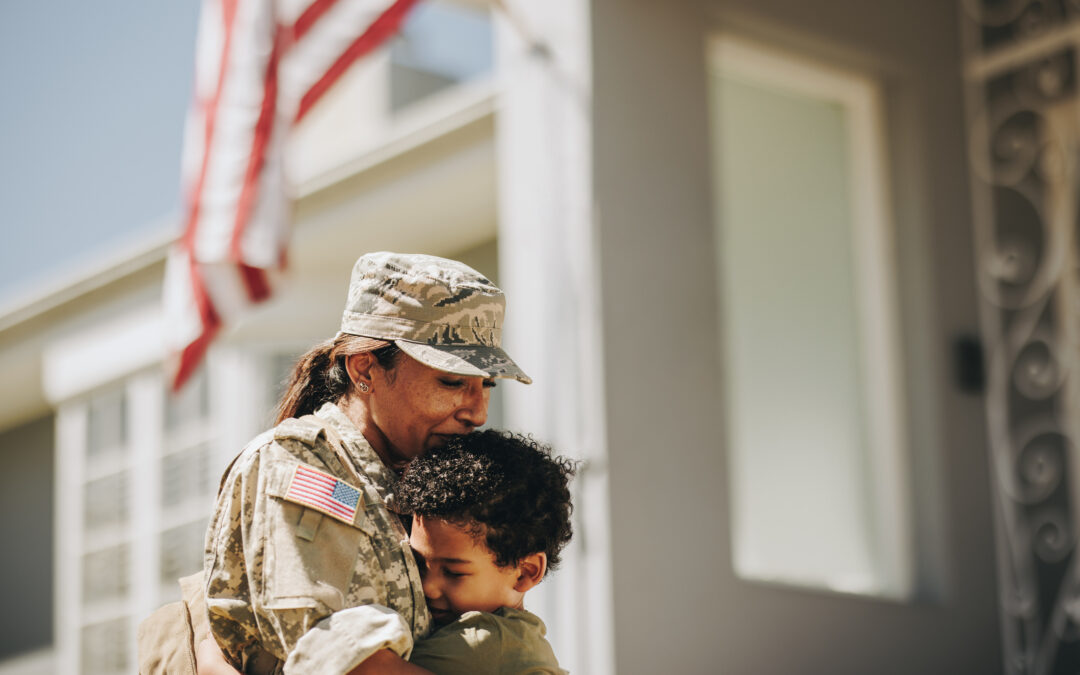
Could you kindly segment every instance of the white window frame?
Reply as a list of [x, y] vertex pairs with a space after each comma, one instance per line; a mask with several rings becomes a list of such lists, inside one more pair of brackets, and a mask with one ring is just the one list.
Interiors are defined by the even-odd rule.
[[819, 100], [828, 99], [840, 105], [849, 117], [848, 160], [851, 169], [852, 233], [857, 308], [863, 358], [864, 389], [867, 394], [867, 426], [870, 454], [871, 497], [877, 506], [874, 532], [881, 557], [882, 597], [911, 598], [915, 587], [915, 557], [904, 383], [900, 343], [898, 290], [893, 225], [891, 215], [883, 91], [880, 82], [870, 76], [824, 64], [734, 34], [720, 33], [711, 37], [707, 49], [709, 71], [757, 85], [766, 85]]
[[[56, 407], [56, 566], [55, 570], [56, 662], [58, 672], [82, 673], [82, 631], [85, 626], [112, 618], [128, 617], [130, 639], [126, 641], [129, 668], [133, 673], [137, 666], [136, 626], [159, 605], [179, 596], [178, 588], [160, 582], [160, 533], [181, 522], [166, 522], [162, 500], [161, 471], [169, 435], [165, 427], [165, 378], [162, 369], [162, 319], [159, 307], [147, 307], [95, 325], [82, 333], [57, 339], [45, 348], [43, 365], [47, 396]], [[127, 407], [125, 457], [116, 467], [129, 472], [130, 486], [127, 522], [120, 537], [129, 543], [131, 572], [128, 595], [118, 604], [108, 608], [110, 616], [90, 616], [82, 602], [83, 559], [87, 546], [83, 512], [87, 471], [87, 438], [90, 400], [96, 391], [115, 385], [123, 390]], [[211, 454], [210, 461], [214, 471], [222, 470], [258, 430], [263, 421], [262, 397], [258, 395], [269, 383], [262, 365], [266, 356], [294, 345], [268, 344], [258, 346], [218, 344], [207, 354], [207, 365]], [[203, 432], [182, 432], [171, 435], [187, 447], [205, 439]], [[184, 523], [209, 514], [213, 504], [208, 500], [204, 513], [184, 515]]]
[[125, 616], [130, 620], [127, 662], [134, 667], [137, 663], [137, 651], [133, 640], [135, 625], [156, 607], [157, 593], [139, 592], [143, 589], [157, 588], [158, 547], [139, 544], [154, 540], [159, 521], [160, 453], [161, 377], [159, 373], [143, 370], [125, 378], [122, 385], [128, 410], [126, 417], [126, 457], [121, 467], [131, 476], [129, 498], [132, 503], [143, 504], [145, 508], [130, 508], [126, 532], [119, 538], [130, 545], [131, 591], [122, 602], [97, 615], [84, 610], [82, 598], [83, 557], [88, 550], [84, 529], [84, 501], [87, 478], [86, 462], [89, 396], [85, 394], [61, 403], [57, 411], [56, 511], [57, 515], [56, 542], [56, 601], [58, 662], [60, 672], [81, 673], [82, 630], [85, 626]]

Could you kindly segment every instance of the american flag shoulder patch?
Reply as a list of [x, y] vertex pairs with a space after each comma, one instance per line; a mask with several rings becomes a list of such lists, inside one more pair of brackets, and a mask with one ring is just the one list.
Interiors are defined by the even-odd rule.
[[303, 464], [297, 464], [294, 469], [284, 499], [313, 509], [349, 524], [354, 524], [361, 493], [360, 489], [342, 481], [331, 475]]

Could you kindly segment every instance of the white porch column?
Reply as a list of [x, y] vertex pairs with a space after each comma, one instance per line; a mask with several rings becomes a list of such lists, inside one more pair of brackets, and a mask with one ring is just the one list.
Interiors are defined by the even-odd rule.
[[[550, 0], [542, 3], [506, 0], [517, 22], [497, 13], [497, 61], [502, 90], [497, 122], [500, 283], [509, 298], [505, 341], [509, 352], [534, 379], [532, 386], [505, 385], [506, 426], [552, 443], [558, 453], [584, 460], [575, 485], [575, 534], [560, 569], [530, 594], [526, 606], [543, 616], [561, 665], [572, 672], [600, 675], [614, 672], [608, 473], [603, 387], [598, 256], [592, 200], [592, 156], [589, 0]], [[529, 43], [528, 32], [541, 46]]]

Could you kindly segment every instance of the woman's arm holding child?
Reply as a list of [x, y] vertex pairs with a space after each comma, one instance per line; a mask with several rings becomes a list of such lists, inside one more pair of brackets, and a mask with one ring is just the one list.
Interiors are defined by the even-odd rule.
[[[374, 654], [350, 672], [349, 675], [432, 675], [430, 671], [411, 664], [404, 660], [388, 649], [384, 649]], [[213, 637], [207, 637], [198, 645], [196, 654], [198, 671], [198, 675], [241, 675], [226, 660]]]
[[433, 675], [432, 672], [408, 662], [389, 649], [383, 649], [371, 656], [351, 671], [348, 675]]

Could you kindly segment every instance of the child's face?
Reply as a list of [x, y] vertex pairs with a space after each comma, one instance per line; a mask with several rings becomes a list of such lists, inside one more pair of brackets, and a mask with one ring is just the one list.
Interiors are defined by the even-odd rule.
[[410, 539], [410, 543], [420, 567], [424, 592], [435, 623], [441, 625], [451, 622], [468, 610], [491, 612], [503, 606], [521, 608], [524, 593], [516, 590], [520, 576], [518, 567], [500, 567], [496, 565], [494, 555], [485, 545], [457, 526], [437, 518], [414, 516]]

